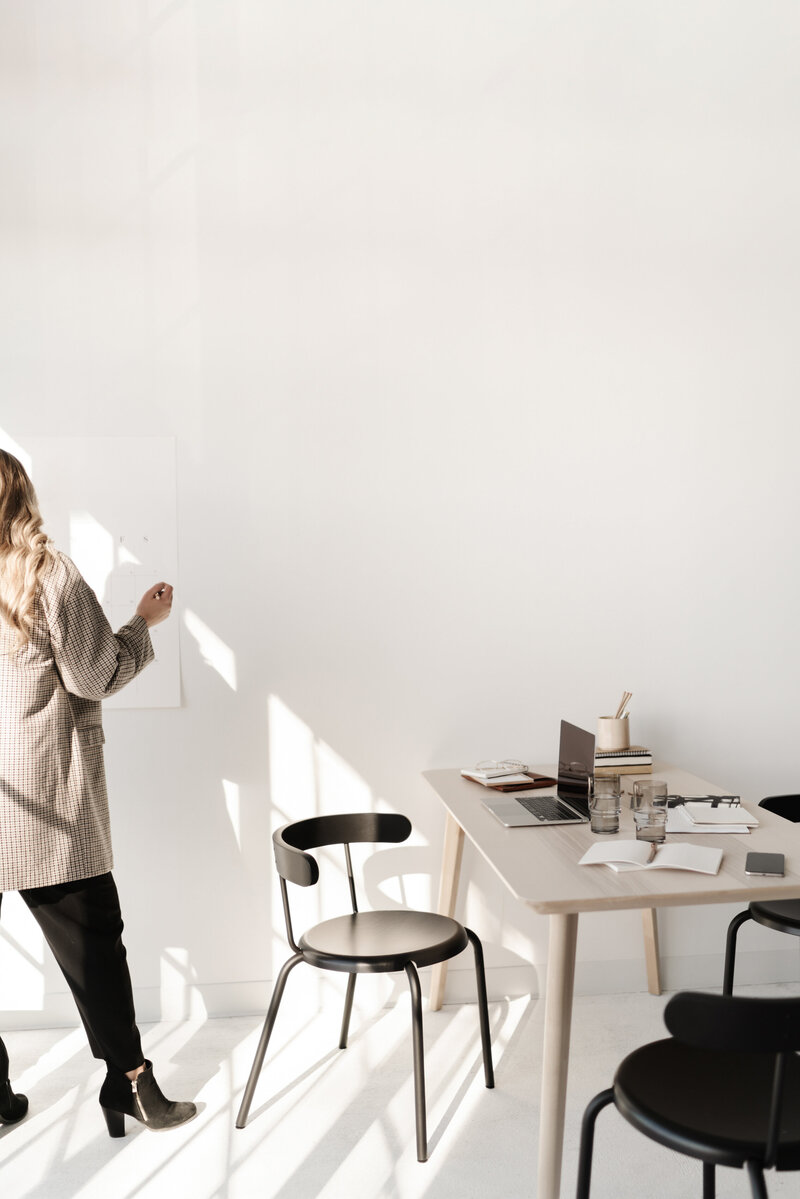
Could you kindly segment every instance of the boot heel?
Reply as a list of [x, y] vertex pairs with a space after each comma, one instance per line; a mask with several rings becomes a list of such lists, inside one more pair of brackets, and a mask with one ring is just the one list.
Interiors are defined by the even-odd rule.
[[102, 1109], [110, 1137], [121, 1137], [125, 1136], [125, 1121], [124, 1114], [104, 1107]]
[[26, 1096], [21, 1094], [15, 1094], [12, 1089], [10, 1081], [0, 1084], [0, 1124], [12, 1124], [21, 1120], [28, 1111], [28, 1100]]

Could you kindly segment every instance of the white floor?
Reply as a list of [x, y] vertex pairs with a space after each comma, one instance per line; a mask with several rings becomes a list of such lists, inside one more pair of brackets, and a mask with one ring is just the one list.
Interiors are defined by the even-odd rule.
[[[543, 1005], [539, 1000], [519, 999], [491, 1004], [496, 1080], [494, 1092], [483, 1087], [476, 1007], [468, 1005], [425, 1014], [430, 1161], [419, 1165], [415, 1157], [413, 1087], [407, 998], [400, 989], [387, 1006], [369, 978], [360, 979], [348, 1051], [337, 1050], [341, 991], [328, 985], [310, 989], [313, 1010], [304, 1011], [294, 1002], [281, 1013], [246, 1130], [235, 1130], [234, 1121], [258, 1036], [260, 1019], [241, 1017], [145, 1027], [145, 1047], [165, 1092], [173, 1098], [195, 1098], [201, 1109], [197, 1119], [173, 1133], [152, 1133], [130, 1120], [125, 1140], [109, 1139], [97, 1101], [103, 1070], [91, 1057], [79, 1029], [18, 1032], [7, 1035], [14, 1084], [30, 1097], [31, 1111], [22, 1124], [0, 1128], [0, 1193], [4, 1199], [264, 1199], [469, 1199], [474, 1196], [534, 1197]], [[562, 1195], [574, 1194], [580, 1115], [588, 1099], [611, 1082], [616, 1063], [634, 1046], [664, 1035], [661, 1016], [664, 1000], [637, 993], [575, 1000]], [[639, 1195], [677, 1199], [701, 1195], [700, 1166], [645, 1140], [609, 1108], [598, 1120], [593, 1198], [608, 1199]], [[739, 1171], [719, 1171], [718, 1199], [750, 1194]], [[800, 1194], [798, 1174], [773, 1175], [767, 1180], [771, 1197]], [[797, 994], [797, 987], [758, 988], [758, 994]]]

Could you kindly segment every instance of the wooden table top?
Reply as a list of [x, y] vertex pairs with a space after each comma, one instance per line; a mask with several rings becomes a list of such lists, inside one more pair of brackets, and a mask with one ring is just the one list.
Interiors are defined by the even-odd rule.
[[[682, 870], [643, 870], [618, 873], [604, 865], [578, 866], [581, 856], [600, 838], [591, 832], [589, 823], [506, 829], [481, 802], [497, 794], [461, 776], [457, 768], [426, 771], [424, 777], [468, 837], [515, 897], [542, 914], [585, 912], [731, 902], [747, 903], [756, 900], [800, 898], [800, 824], [794, 825], [748, 801], [746, 805], [761, 823], [748, 834], [667, 834], [667, 841], [723, 848], [723, 858], [717, 876]], [[651, 777], [666, 780], [672, 794], [723, 794], [727, 790], [677, 768], [656, 763]], [[749, 850], [784, 853], [786, 870], [784, 878], [745, 876], [745, 857]], [[628, 797], [623, 796], [619, 839], [634, 839], [635, 833]], [[623, 776], [622, 785], [628, 793], [636, 776]], [[535, 767], [543, 773], [553, 774], [554, 767]], [[555, 789], [539, 791], [541, 795], [555, 794]], [[615, 836], [603, 836], [610, 846]]]

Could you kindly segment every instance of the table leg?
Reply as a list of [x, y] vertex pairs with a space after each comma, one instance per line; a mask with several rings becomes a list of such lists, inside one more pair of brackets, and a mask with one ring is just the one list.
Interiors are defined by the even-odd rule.
[[655, 995], [661, 995], [661, 987], [658, 939], [657, 914], [656, 909], [642, 909], [642, 920], [644, 939], [645, 958], [649, 993]]
[[564, 1124], [578, 919], [577, 913], [551, 915], [549, 919], [549, 942], [544, 1020], [544, 1047], [541, 1095], [538, 1181], [537, 1199], [559, 1199]]
[[[464, 831], [451, 814], [447, 812], [446, 819], [438, 904], [437, 913], [451, 917], [454, 915], [459, 882], [464, 840]], [[441, 1008], [443, 999], [447, 968], [447, 962], [435, 964], [432, 970], [429, 1009], [435, 1011]]]

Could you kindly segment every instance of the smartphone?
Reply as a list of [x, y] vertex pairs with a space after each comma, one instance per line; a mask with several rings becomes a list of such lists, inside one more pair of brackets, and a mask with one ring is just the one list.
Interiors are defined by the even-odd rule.
[[769, 876], [784, 876], [784, 855], [780, 853], [747, 852], [744, 872], [748, 875]]

